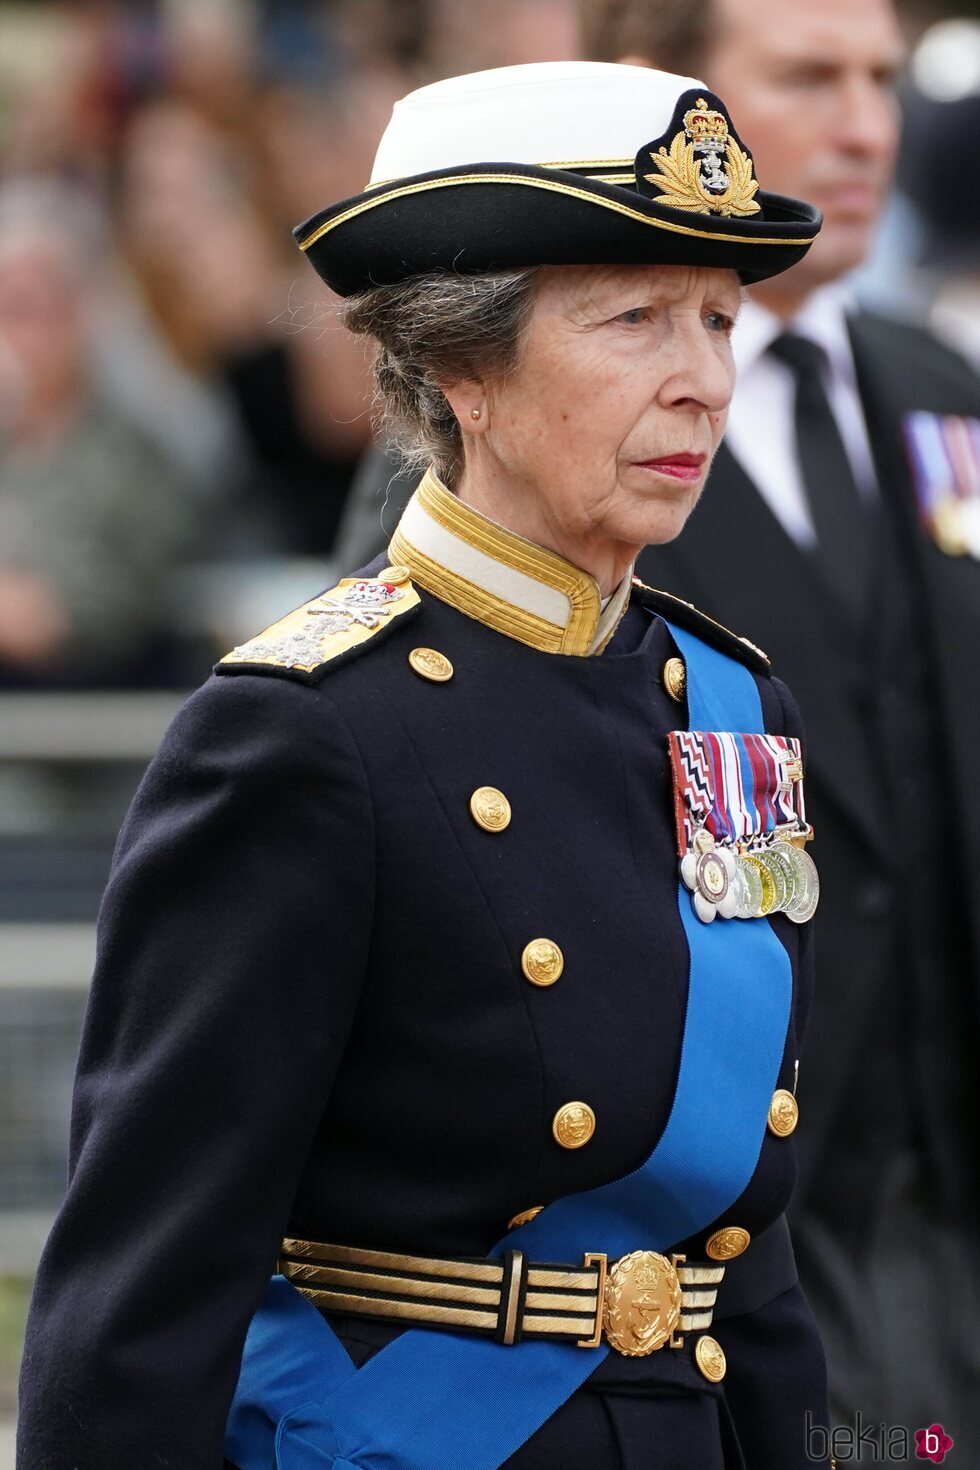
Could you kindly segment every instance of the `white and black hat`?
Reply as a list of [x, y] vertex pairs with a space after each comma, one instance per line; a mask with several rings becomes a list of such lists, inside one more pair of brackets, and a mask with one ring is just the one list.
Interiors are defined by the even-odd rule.
[[397, 103], [378, 150], [371, 180], [362, 194], [325, 208], [293, 231], [298, 243], [325, 282], [342, 296], [441, 268], [465, 273], [548, 264], [687, 264], [732, 268], [747, 284], [782, 272], [802, 258], [819, 229], [821, 214], [810, 204], [761, 191], [752, 164], [722, 101], [697, 80], [635, 66], [582, 62], [516, 65], [448, 79], [414, 91]]

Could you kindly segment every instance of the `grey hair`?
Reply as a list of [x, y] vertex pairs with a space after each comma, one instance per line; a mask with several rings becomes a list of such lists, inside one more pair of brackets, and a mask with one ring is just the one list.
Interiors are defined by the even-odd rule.
[[449, 271], [432, 272], [389, 285], [373, 287], [344, 301], [340, 318], [351, 331], [374, 339], [378, 345], [374, 365], [376, 420], [409, 468], [422, 470], [431, 462], [446, 485], [454, 489], [463, 468], [463, 442], [460, 427], [442, 387], [465, 379], [480, 381], [512, 371], [519, 363], [536, 290], [537, 269], [531, 268], [465, 276]]

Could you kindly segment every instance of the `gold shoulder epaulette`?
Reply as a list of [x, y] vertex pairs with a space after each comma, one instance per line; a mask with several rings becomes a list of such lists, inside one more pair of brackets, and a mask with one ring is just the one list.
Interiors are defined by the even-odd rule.
[[398, 621], [419, 611], [422, 603], [405, 567], [392, 565], [371, 578], [344, 578], [334, 587], [286, 615], [256, 637], [233, 649], [215, 667], [216, 674], [275, 673], [313, 684], [329, 669], [359, 653], [363, 648], [396, 625]]
[[635, 575], [632, 582], [642, 595], [644, 602], [666, 618], [675, 622], [701, 638], [707, 643], [761, 673], [769, 674], [771, 665], [768, 655], [749, 639], [735, 633], [688, 602], [664, 591], [650, 587]]

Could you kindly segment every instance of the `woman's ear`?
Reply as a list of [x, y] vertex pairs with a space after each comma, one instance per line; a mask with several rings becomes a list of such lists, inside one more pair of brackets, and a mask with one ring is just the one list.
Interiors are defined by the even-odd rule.
[[462, 433], [478, 435], [486, 431], [489, 424], [489, 403], [485, 385], [474, 380], [461, 380], [451, 385], [441, 385], [444, 394], [457, 419]]

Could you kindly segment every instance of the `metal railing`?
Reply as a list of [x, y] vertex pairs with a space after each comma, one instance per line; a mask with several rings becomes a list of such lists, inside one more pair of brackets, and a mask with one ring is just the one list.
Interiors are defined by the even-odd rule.
[[64, 1187], [71, 1085], [95, 949], [95, 917], [115, 835], [143, 769], [184, 696], [171, 691], [140, 693], [11, 693], [0, 696], [0, 1271], [29, 1275]]

